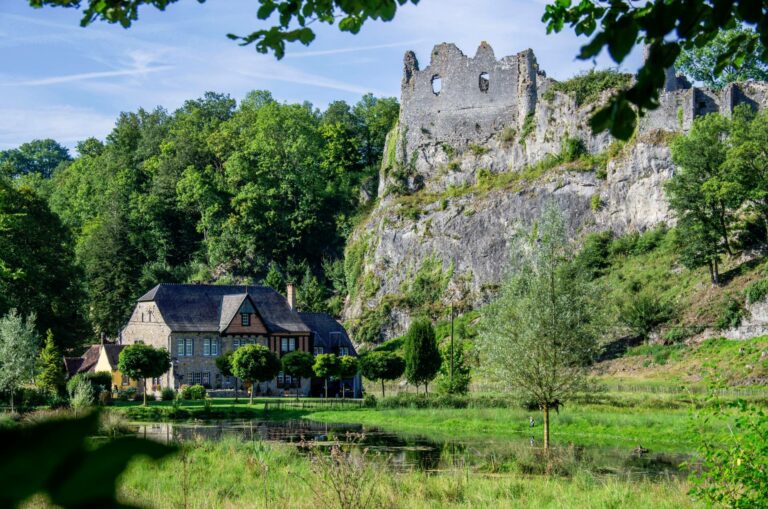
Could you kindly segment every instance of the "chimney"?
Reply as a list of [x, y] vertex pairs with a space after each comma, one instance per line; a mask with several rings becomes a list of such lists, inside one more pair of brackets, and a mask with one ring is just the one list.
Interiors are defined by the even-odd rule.
[[296, 307], [296, 294], [295, 287], [294, 283], [288, 282], [286, 290], [286, 296], [288, 303], [289, 307], [294, 311]]

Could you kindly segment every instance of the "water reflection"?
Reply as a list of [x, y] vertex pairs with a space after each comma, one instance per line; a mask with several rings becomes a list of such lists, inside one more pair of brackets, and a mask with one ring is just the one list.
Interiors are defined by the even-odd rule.
[[[356, 446], [367, 448], [371, 454], [383, 457], [396, 469], [430, 471], [450, 468], [471, 468], [489, 472], [504, 472], [515, 471], [531, 474], [543, 473], [547, 468], [551, 468], [540, 449], [531, 447], [528, 441], [436, 440], [420, 435], [398, 434], [356, 424], [333, 424], [304, 420], [270, 421], [248, 420], [232, 420], [180, 423], [142, 423], [137, 425], [137, 435], [166, 443], [203, 439], [220, 440], [226, 437], [235, 437], [242, 440], [252, 440], [295, 443], [311, 440], [320, 446], [329, 445], [337, 438], [343, 440], [347, 432], [363, 434]], [[615, 475], [631, 479], [680, 477], [688, 474], [678, 466], [690, 458], [685, 455], [649, 452], [640, 456], [626, 449], [571, 446], [555, 449], [553, 456], [562, 462], [562, 473], [566, 474], [577, 465], [587, 466], [593, 472], [608, 476]]]

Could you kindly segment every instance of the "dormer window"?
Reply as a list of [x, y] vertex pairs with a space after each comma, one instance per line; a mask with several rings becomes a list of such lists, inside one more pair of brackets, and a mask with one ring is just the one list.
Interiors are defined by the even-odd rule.
[[250, 325], [250, 314], [248, 313], [241, 313], [241, 325], [245, 327], [251, 326]]

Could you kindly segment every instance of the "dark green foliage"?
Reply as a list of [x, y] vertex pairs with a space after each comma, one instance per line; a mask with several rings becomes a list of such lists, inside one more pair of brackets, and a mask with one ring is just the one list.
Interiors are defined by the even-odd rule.
[[294, 351], [287, 354], [281, 358], [282, 369], [285, 373], [295, 377], [304, 378], [310, 378], [314, 375], [313, 366], [315, 361], [313, 356], [310, 352]]
[[173, 388], [169, 387], [164, 387], [161, 392], [161, 400], [164, 401], [172, 401], [176, 399], [176, 392]]
[[3, 454], [0, 463], [0, 507], [16, 507], [35, 493], [46, 494], [49, 501], [56, 506], [74, 508], [99, 507], [107, 508], [128, 507], [116, 501], [116, 480], [131, 460], [139, 456], [148, 456], [153, 459], [159, 459], [173, 452], [176, 448], [151, 441], [132, 437], [118, 438], [96, 446], [91, 439], [98, 431], [99, 422], [98, 414], [92, 413], [81, 418], [71, 419], [53, 419], [38, 424], [8, 429], [0, 429], [0, 440], [3, 444]]
[[570, 162], [575, 161], [587, 153], [586, 147], [581, 139], [568, 136], [566, 136], [562, 142], [561, 147], [560, 157], [563, 162]]
[[631, 84], [632, 74], [621, 73], [610, 69], [605, 70], [591, 70], [565, 81], [553, 83], [550, 90], [564, 93], [574, 98], [578, 106], [595, 103], [599, 98], [602, 93], [608, 90], [624, 90]]
[[68, 150], [57, 142], [51, 139], [35, 140], [21, 145], [15, 149], [0, 151], [0, 175], [15, 177], [30, 174], [38, 174], [44, 178], [50, 178], [57, 167], [61, 164], [71, 160]]
[[[118, 364], [118, 368], [123, 376], [127, 376], [133, 379], [140, 379], [143, 381], [149, 378], [159, 377], [170, 369], [170, 356], [168, 351], [164, 348], [157, 349], [151, 346], [142, 344], [134, 344], [126, 347], [120, 352]], [[144, 404], [146, 404], [146, 396], [145, 383], [140, 384], [144, 395]]]
[[300, 310], [310, 312], [324, 312], [327, 310], [326, 305], [326, 289], [312, 272], [308, 267], [298, 287], [297, 298], [297, 304]]
[[738, 327], [746, 314], [746, 311], [741, 300], [730, 294], [726, 294], [721, 303], [720, 312], [715, 324], [717, 329], [722, 330]]
[[216, 358], [215, 361], [216, 368], [218, 369], [223, 376], [233, 376], [232, 364], [232, 360], [234, 353], [233, 349], [225, 352], [221, 355]]
[[88, 334], [86, 323], [82, 316], [83, 292], [80, 283], [81, 275], [75, 264], [71, 236], [57, 216], [49, 209], [48, 204], [29, 187], [15, 188], [9, 180], [0, 176], [0, 315], [4, 315], [12, 308], [23, 309], [25, 314], [33, 313], [37, 315], [36, 325], [38, 332], [52, 331], [58, 346], [65, 352], [78, 347]]
[[679, 219], [678, 228], [681, 261], [689, 268], [704, 266], [709, 268], [712, 284], [719, 284], [719, 265], [721, 254], [732, 253], [729, 239], [734, 223], [734, 212], [742, 200], [738, 181], [725, 165], [727, 136], [730, 129], [730, 121], [718, 115], [708, 115], [695, 119], [693, 127], [687, 136], [677, 137], [672, 144], [673, 160], [679, 169], [674, 176], [664, 187], [671, 207]]
[[620, 322], [630, 329], [634, 335], [643, 339], [647, 339], [652, 331], [659, 325], [671, 319], [674, 315], [674, 309], [669, 303], [664, 301], [659, 297], [648, 291], [642, 291], [627, 295], [620, 306], [619, 313], [619, 318]]
[[576, 263], [580, 270], [593, 279], [601, 275], [610, 266], [609, 253], [609, 247], [613, 239], [613, 234], [610, 230], [605, 232], [593, 233], [586, 236], [583, 246], [576, 259]]
[[424, 385], [427, 392], [428, 385], [436, 376], [440, 368], [442, 361], [435, 336], [434, 330], [430, 321], [422, 318], [417, 318], [411, 324], [406, 335], [405, 344], [405, 356], [406, 366], [405, 375], [408, 382], [417, 386]]

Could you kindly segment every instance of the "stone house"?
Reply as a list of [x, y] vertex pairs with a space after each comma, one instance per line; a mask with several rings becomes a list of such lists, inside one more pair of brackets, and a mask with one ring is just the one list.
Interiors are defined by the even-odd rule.
[[[216, 367], [215, 360], [221, 354], [247, 344], [262, 344], [280, 357], [294, 350], [315, 352], [315, 340], [325, 348], [332, 348], [331, 343], [314, 331], [296, 310], [294, 285], [288, 284], [287, 299], [271, 288], [262, 286], [183, 284], [163, 284], [156, 286], [139, 298], [128, 322], [120, 332], [119, 341], [121, 345], [140, 343], [167, 348], [171, 355], [171, 369], [164, 375], [147, 383], [147, 389], [157, 391], [164, 387], [178, 388], [182, 385], [200, 384], [210, 389], [234, 389], [236, 379], [222, 375]], [[306, 395], [311, 391], [311, 379], [296, 380], [282, 373], [269, 383], [257, 384], [256, 393], [278, 395], [296, 391]], [[334, 336], [339, 352], [355, 353], [345, 331], [342, 337]], [[325, 315], [323, 332], [327, 330], [331, 321], [343, 331], [343, 326], [329, 315]]]

